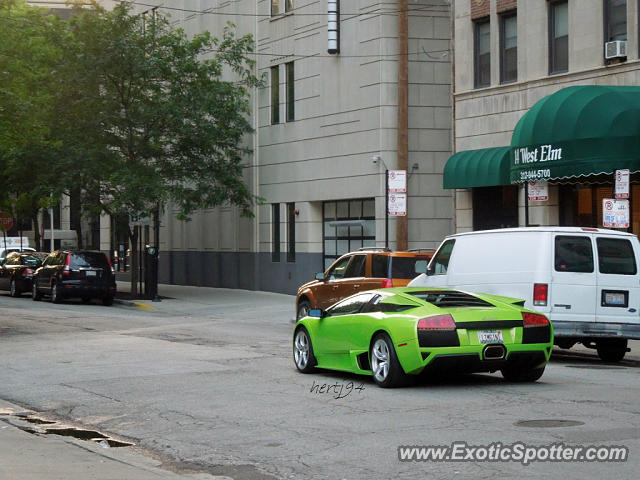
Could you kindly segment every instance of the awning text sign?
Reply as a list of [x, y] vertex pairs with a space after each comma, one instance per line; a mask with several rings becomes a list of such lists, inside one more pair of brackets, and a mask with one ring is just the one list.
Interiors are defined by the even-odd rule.
[[388, 189], [389, 193], [407, 193], [407, 170], [388, 170]]
[[615, 171], [615, 199], [629, 199], [630, 169], [621, 169]]
[[603, 199], [603, 226], [607, 228], [628, 228], [630, 224], [629, 215], [629, 200]]
[[520, 175], [519, 181], [523, 182], [541, 180], [547, 179], [551, 177], [551, 163], [562, 160], [563, 150], [561, 147], [556, 147], [550, 145], [541, 145], [537, 147], [523, 147], [514, 149], [514, 156], [513, 163], [514, 167], [518, 168]]
[[388, 202], [388, 211], [389, 215], [394, 216], [406, 216], [407, 212], [407, 195], [404, 193], [389, 193]]

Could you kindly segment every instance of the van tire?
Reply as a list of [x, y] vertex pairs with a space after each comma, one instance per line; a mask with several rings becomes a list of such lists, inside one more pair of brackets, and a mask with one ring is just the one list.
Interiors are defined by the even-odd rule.
[[513, 368], [507, 367], [501, 370], [501, 372], [505, 380], [509, 382], [515, 382], [519, 383], [530, 382], [534, 382], [538, 380], [544, 373], [545, 367], [543, 367], [526, 370], [519, 368]]
[[612, 339], [604, 339], [596, 341], [596, 347], [598, 355], [602, 361], [615, 363], [621, 361], [625, 356], [627, 349], [627, 339], [620, 339], [614, 338]]

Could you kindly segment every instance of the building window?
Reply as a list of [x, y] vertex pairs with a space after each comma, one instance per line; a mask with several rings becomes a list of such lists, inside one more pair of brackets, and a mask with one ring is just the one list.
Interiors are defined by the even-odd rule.
[[296, 216], [295, 203], [287, 203], [287, 213], [288, 217], [287, 230], [287, 262], [295, 262], [295, 218]]
[[279, 78], [279, 66], [271, 67], [271, 124], [278, 124], [280, 121], [280, 117], [279, 113], [280, 109], [279, 92], [280, 85]]
[[515, 13], [502, 16], [500, 26], [500, 57], [501, 65], [500, 69], [501, 79], [501, 83], [513, 82], [517, 80], [517, 17]]
[[[275, 16], [285, 12], [293, 11], [293, 6], [294, 2], [293, 0], [271, 0], [271, 16]], [[284, 6], [284, 12], [281, 10], [281, 6]]]
[[550, 74], [560, 73], [568, 71], [568, 1], [559, 1], [550, 4], [549, 27], [549, 47], [550, 69]]
[[627, 40], [627, 0], [605, 0], [605, 33], [606, 41]]
[[295, 85], [294, 64], [293, 62], [289, 62], [285, 64], [286, 66], [286, 121], [289, 122], [295, 120]]
[[475, 67], [475, 87], [477, 88], [489, 86], [491, 82], [490, 75], [490, 24], [488, 20], [475, 22], [475, 57], [474, 61]]
[[272, 262], [280, 262], [280, 204], [275, 202], [272, 206]]
[[323, 249], [324, 269], [328, 268], [337, 258], [346, 253], [365, 247], [375, 247], [376, 222], [375, 217], [375, 199], [366, 199], [335, 201], [328, 201], [323, 203]]

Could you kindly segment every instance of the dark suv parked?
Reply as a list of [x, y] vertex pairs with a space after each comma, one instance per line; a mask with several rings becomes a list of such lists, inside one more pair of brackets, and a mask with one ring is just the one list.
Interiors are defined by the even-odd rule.
[[63, 251], [52, 252], [44, 261], [42, 265], [34, 274], [32, 293], [33, 300], [40, 300], [43, 294], [50, 295], [52, 302], [57, 303], [66, 298], [80, 298], [85, 302], [89, 302], [93, 298], [100, 298], [105, 306], [112, 305], [116, 292], [116, 285], [114, 271], [107, 256], [103, 253], [98, 251]]

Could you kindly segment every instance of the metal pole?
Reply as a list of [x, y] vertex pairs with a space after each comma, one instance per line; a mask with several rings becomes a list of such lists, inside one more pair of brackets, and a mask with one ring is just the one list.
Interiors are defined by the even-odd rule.
[[525, 182], [525, 192], [524, 190], [525, 198], [525, 227], [529, 227], [529, 205], [528, 192], [529, 194], [528, 187], [528, 182]]
[[54, 252], [54, 218], [53, 207], [51, 207], [49, 211], [50, 213], [50, 251]]
[[388, 178], [388, 174], [389, 170], [385, 168], [385, 247], [389, 249], [389, 212], [388, 214], [389, 206], [389, 195], [388, 188], [389, 190]]
[[[408, 54], [408, 0], [398, 0], [398, 60], [397, 64], [398, 72], [398, 79], [397, 92], [398, 96], [397, 119], [397, 169], [408, 171], [408, 104], [409, 87], [408, 78], [409, 61]], [[406, 213], [405, 216], [396, 216], [396, 250], [408, 250], [408, 217]]]
[[152, 301], [157, 302], [161, 301], [158, 294], [159, 257], [160, 228], [160, 204], [158, 201], [154, 215], [154, 240], [156, 251], [153, 257], [153, 273], [154, 271], [153, 280], [153, 296]]

